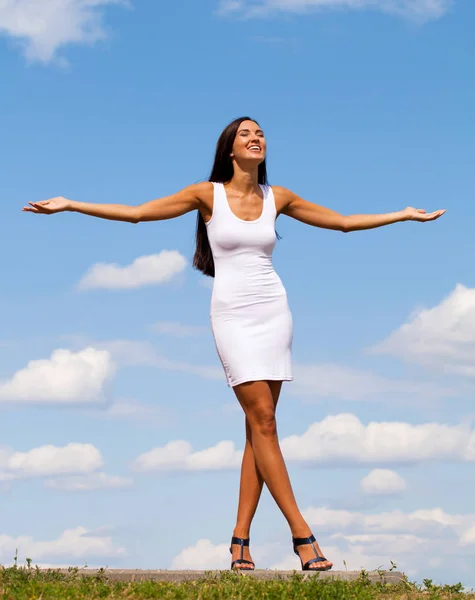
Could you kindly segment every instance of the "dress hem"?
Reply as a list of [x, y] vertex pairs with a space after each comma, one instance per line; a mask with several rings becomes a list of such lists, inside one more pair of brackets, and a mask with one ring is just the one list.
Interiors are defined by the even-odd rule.
[[248, 377], [240, 379], [234, 382], [227, 381], [229, 387], [234, 387], [243, 383], [246, 383], [258, 381], [280, 381], [284, 382], [284, 381], [288, 382], [293, 381], [293, 376], [264, 376], [262, 377], [255, 376], [251, 377]]

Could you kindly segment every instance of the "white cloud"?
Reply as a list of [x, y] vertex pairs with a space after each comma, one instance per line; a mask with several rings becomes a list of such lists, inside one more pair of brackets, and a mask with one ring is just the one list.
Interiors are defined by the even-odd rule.
[[430, 577], [427, 557], [434, 555], [434, 546], [443, 547], [444, 560], [455, 560], [460, 571], [468, 573], [473, 560], [473, 551], [465, 541], [466, 531], [475, 526], [475, 514], [456, 515], [447, 513], [441, 508], [424, 509], [408, 512], [397, 510], [375, 514], [331, 509], [323, 507], [305, 509], [302, 513], [318, 539], [325, 541], [323, 551], [338, 566], [338, 561], [345, 559], [349, 569], [360, 568], [373, 569], [380, 565], [388, 566], [393, 560], [401, 570], [411, 577], [415, 575]]
[[164, 250], [158, 254], [139, 257], [131, 264], [127, 266], [121, 266], [116, 264], [98, 263], [92, 266], [76, 286], [78, 290], [101, 289], [108, 289], [113, 290], [138, 288], [146, 286], [166, 283], [176, 275], [183, 272], [187, 265], [186, 259], [177, 251]]
[[417, 425], [401, 422], [371, 422], [365, 425], [353, 414], [341, 414], [333, 416], [329, 416], [320, 422], [313, 423], [303, 435], [292, 435], [282, 440], [281, 447], [286, 459], [321, 464], [374, 464], [378, 465], [400, 463], [412, 463], [424, 461], [437, 460], [475, 461], [475, 432], [465, 425], [454, 426], [432, 423]]
[[304, 516], [310, 526], [323, 531], [340, 532], [336, 535], [352, 535], [392, 533], [421, 535], [425, 536], [438, 537], [444, 529], [454, 531], [458, 538], [462, 536], [467, 525], [475, 524], [475, 514], [463, 515], [450, 515], [440, 508], [418, 510], [411, 513], [406, 513], [400, 510], [373, 514], [334, 509], [330, 509], [326, 507], [311, 507], [303, 511]]
[[23, 563], [26, 558], [31, 558], [33, 562], [45, 560], [53, 560], [57, 557], [79, 559], [89, 562], [89, 558], [110, 558], [122, 556], [126, 554], [125, 548], [115, 546], [111, 537], [94, 534], [83, 527], [78, 527], [63, 532], [57, 540], [45, 541], [37, 541], [29, 536], [21, 536], [15, 537], [0, 534], [0, 564], [9, 563], [18, 548], [19, 563]]
[[292, 393], [317, 398], [335, 398], [348, 401], [359, 401], [363, 400], [376, 401], [387, 401], [388, 396], [412, 403], [415, 397], [419, 399], [457, 397], [466, 391], [460, 387], [449, 387], [438, 382], [394, 380], [383, 377], [369, 371], [365, 371], [331, 363], [323, 363], [319, 364], [295, 364], [294, 369], [294, 379]]
[[[294, 364], [295, 379], [288, 393], [305, 397], [307, 401], [320, 398], [335, 398], [348, 401], [386, 401], [390, 398], [398, 401], [412, 404], [416, 401], [420, 402], [436, 399], [458, 398], [472, 394], [475, 390], [472, 384], [461, 384], [451, 385], [437, 381], [416, 381], [389, 379], [371, 372], [331, 363], [309, 364]], [[215, 353], [214, 365], [198, 365], [170, 359], [159, 353], [151, 343], [131, 340], [114, 340], [106, 342], [88, 339], [81, 336], [67, 336], [67, 341], [78, 347], [87, 343], [108, 351], [119, 366], [149, 366], [167, 370], [194, 374], [202, 378], [224, 382], [224, 372]], [[186, 325], [181, 332], [179, 324], [165, 324], [162, 328], [179, 333], [197, 333], [200, 327], [189, 329]], [[209, 331], [208, 327], [203, 327], [203, 331]]]
[[[440, 383], [390, 380], [372, 373], [333, 364], [308, 365], [296, 364], [294, 368], [295, 379], [288, 393], [311, 398], [326, 397], [352, 401], [368, 400], [373, 401], [380, 401], [389, 397], [413, 403], [416, 396], [419, 400], [426, 399], [458, 397], [472, 391], [460, 386], [449, 387]], [[104, 349], [111, 353], [113, 360], [121, 366], [150, 366], [172, 371], [187, 372], [206, 379], [224, 381], [223, 371], [216, 354], [215, 358], [216, 366], [198, 365], [169, 359], [158, 352], [151, 343], [129, 340], [116, 340], [108, 342], [98, 342], [96, 339], [93, 343], [95, 347]], [[85, 340], [81, 339], [79, 343], [83, 344]]]
[[166, 425], [169, 421], [168, 412], [162, 407], [144, 404], [133, 400], [120, 400], [113, 403], [103, 410], [91, 412], [94, 416], [98, 415], [112, 419], [125, 419], [129, 421], [133, 420], [155, 425]]
[[223, 441], [210, 448], [201, 451], [193, 452], [191, 445], [187, 441], [178, 440], [172, 442], [161, 448], [155, 448], [150, 451], [139, 456], [135, 461], [134, 465], [136, 470], [145, 472], [162, 471], [200, 471], [231, 469], [240, 467], [242, 457], [242, 451], [237, 451], [232, 441]]
[[[231, 555], [229, 551], [230, 540], [226, 543], [214, 544], [210, 539], [200, 539], [196, 543], [185, 548], [173, 559], [169, 568], [180, 570], [192, 570], [229, 569], [231, 561]], [[275, 552], [281, 552], [280, 544], [273, 542], [269, 542], [265, 544], [257, 544], [253, 543], [251, 551], [253, 558], [260, 566], [264, 560], [272, 559], [275, 555]]]
[[114, 360], [121, 366], [149, 366], [171, 371], [190, 373], [205, 379], [224, 381], [224, 374], [221, 366], [194, 365], [189, 363], [172, 360], [158, 353], [151, 343], [145, 342], [141, 342], [126, 340], [117, 340], [108, 342], [95, 342], [95, 346], [103, 348], [110, 352]]
[[449, 10], [454, 0], [219, 0], [219, 13], [251, 17], [265, 16], [274, 12], [291, 12], [302, 13], [309, 10], [350, 9], [366, 9], [379, 10], [383, 12], [422, 22], [442, 17]]
[[[435, 545], [443, 547], [444, 560], [454, 561], [453, 578], [458, 577], [458, 573], [470, 573], [473, 561], [473, 550], [471, 544], [475, 543], [475, 514], [456, 515], [446, 513], [440, 508], [416, 510], [412, 512], [394, 511], [374, 514], [311, 507], [302, 512], [313, 531], [325, 556], [334, 563], [334, 570], [373, 570], [390, 567], [393, 560], [398, 568], [410, 576], [431, 577], [430, 568], [435, 569], [434, 574], [441, 566], [435, 561], [428, 561], [434, 554]], [[210, 539], [201, 539], [196, 543], [185, 548], [172, 560], [171, 569], [220, 569], [229, 568], [229, 543], [214, 544]], [[283, 531], [281, 540], [276, 541], [275, 531], [271, 543], [251, 544], [251, 552], [258, 568], [286, 570], [300, 569], [299, 559], [291, 552], [287, 529]]]
[[475, 545], [475, 522], [474, 525], [465, 531], [463, 533], [460, 540], [462, 546], [471, 545]]
[[172, 561], [170, 568], [174, 570], [201, 570], [218, 569], [223, 570], [229, 568], [231, 555], [229, 552], [229, 544], [221, 544], [215, 545], [208, 539], [200, 539], [195, 545], [184, 548]]
[[147, 342], [128, 340], [112, 340], [104, 342], [94, 342], [94, 345], [103, 349], [109, 352], [115, 361], [120, 367], [141, 366], [156, 366], [161, 357], [151, 343]]
[[61, 404], [96, 401], [101, 399], [101, 395], [106, 382], [113, 374], [115, 369], [109, 353], [105, 351], [90, 347], [76, 353], [63, 349], [54, 350], [50, 359], [32, 360], [25, 367], [14, 374], [10, 381], [0, 383], [0, 401], [31, 402], [43, 402]]
[[410, 320], [395, 331], [385, 340], [371, 348], [372, 352], [378, 354], [388, 354], [409, 362], [415, 363], [434, 368], [441, 372], [471, 376], [475, 376], [475, 288], [468, 288], [460, 284], [439, 304], [434, 307], [418, 310], [411, 316]]
[[403, 478], [397, 473], [388, 469], [374, 469], [360, 481], [360, 487], [363, 492], [370, 495], [387, 495], [396, 494], [404, 491], [407, 489], [407, 485]]
[[176, 337], [189, 337], [199, 335], [209, 331], [209, 327], [199, 326], [194, 326], [181, 324], [176, 322], [161, 321], [151, 326], [151, 328], [154, 332], [170, 335]]
[[91, 44], [106, 37], [106, 33], [102, 23], [103, 9], [110, 5], [127, 4], [127, 0], [0, 0], [0, 32], [14, 39], [22, 48], [28, 60], [47, 63], [55, 58], [58, 50], [66, 45], [73, 43]]
[[[218, 570], [229, 569], [231, 558], [229, 551], [229, 543], [214, 544], [210, 539], [200, 539], [194, 544], [183, 549], [172, 561], [170, 569], [185, 570]], [[288, 570], [299, 569], [299, 562], [294, 553], [288, 555], [281, 559], [274, 565], [269, 561], [275, 561], [275, 556], [282, 556], [283, 552], [287, 549], [288, 545], [284, 546], [280, 543], [271, 542], [264, 545], [260, 544], [252, 543], [251, 554], [259, 568], [266, 568], [284, 570]]]
[[63, 447], [47, 445], [36, 448], [26, 452], [9, 452], [4, 450], [0, 459], [0, 472], [6, 475], [6, 479], [13, 479], [31, 477], [38, 477], [65, 474], [89, 473], [103, 466], [103, 460], [99, 451], [92, 444], [83, 444], [71, 443]]
[[[301, 435], [292, 435], [281, 440], [281, 447], [286, 460], [319, 465], [339, 464], [346, 466], [368, 464], [374, 465], [397, 464], [407, 464], [439, 460], [464, 461], [475, 461], [475, 431], [464, 425], [454, 426], [432, 423], [417, 425], [401, 422], [371, 422], [366, 426], [353, 414], [341, 414], [327, 417], [320, 422], [315, 422]], [[177, 440], [140, 455], [135, 461], [135, 468], [140, 471], [198, 471], [240, 468], [242, 451], [236, 449], [232, 441], [223, 441], [205, 450], [193, 452], [190, 442]]]
[[73, 476], [56, 479], [47, 480], [44, 485], [48, 488], [69, 491], [85, 491], [111, 489], [116, 490], [133, 486], [133, 479], [110, 475], [102, 472], [99, 473], [94, 473], [78, 476]]

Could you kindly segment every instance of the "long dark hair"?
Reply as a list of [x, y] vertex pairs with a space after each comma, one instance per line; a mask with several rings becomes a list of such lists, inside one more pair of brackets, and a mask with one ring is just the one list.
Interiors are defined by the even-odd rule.
[[[234, 174], [234, 169], [231, 155], [234, 142], [239, 128], [242, 122], [249, 121], [258, 122], [249, 117], [241, 117], [231, 122], [224, 130], [218, 139], [213, 167], [208, 181], [219, 183], [226, 183], [230, 181]], [[200, 212], [198, 210], [196, 232], [196, 248], [193, 260], [193, 267], [208, 276], [214, 277], [215, 273], [214, 262], [208, 237], [206, 225]], [[265, 159], [258, 167], [258, 183], [264, 185], [268, 185], [266, 165]]]

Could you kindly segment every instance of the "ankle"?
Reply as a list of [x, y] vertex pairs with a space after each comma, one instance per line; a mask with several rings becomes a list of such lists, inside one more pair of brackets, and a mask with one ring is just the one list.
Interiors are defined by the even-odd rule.
[[308, 525], [305, 522], [304, 524], [300, 524], [296, 525], [290, 527], [292, 536], [294, 538], [306, 538], [311, 536], [312, 532]]
[[237, 525], [234, 530], [233, 533], [233, 537], [237, 537], [245, 539], [248, 539], [250, 536], [250, 528], [248, 527], [239, 526]]

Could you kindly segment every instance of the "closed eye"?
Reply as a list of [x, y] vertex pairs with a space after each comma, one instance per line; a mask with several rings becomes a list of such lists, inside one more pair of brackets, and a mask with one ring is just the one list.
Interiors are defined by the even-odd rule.
[[[244, 129], [240, 131], [241, 136], [243, 134], [247, 135], [251, 133], [250, 130], [246, 129]], [[264, 137], [264, 133], [262, 130], [258, 130], [254, 133], [257, 135], [261, 137]]]

